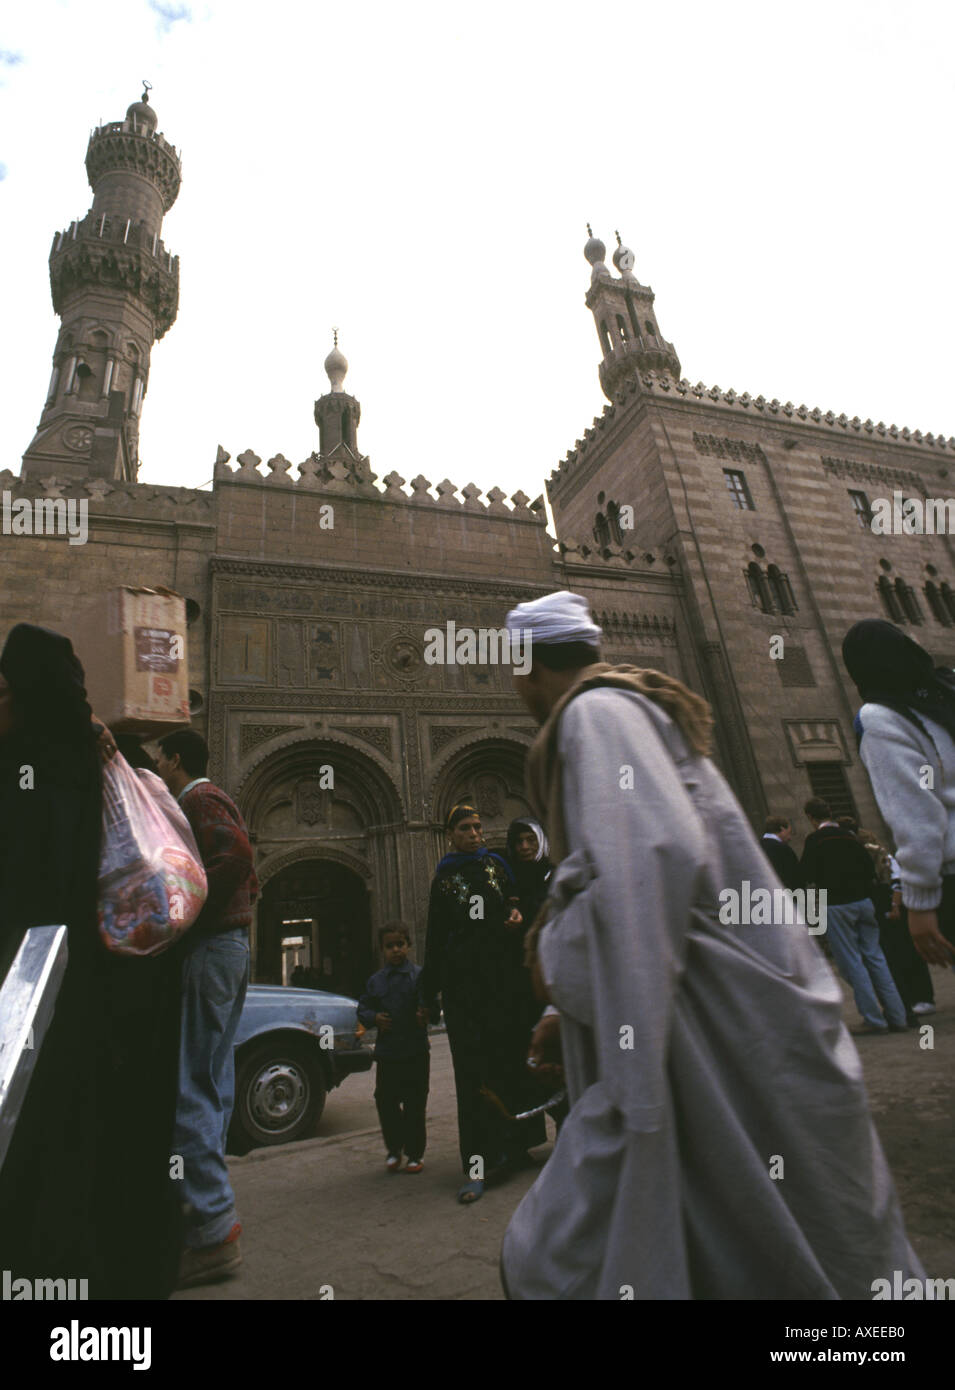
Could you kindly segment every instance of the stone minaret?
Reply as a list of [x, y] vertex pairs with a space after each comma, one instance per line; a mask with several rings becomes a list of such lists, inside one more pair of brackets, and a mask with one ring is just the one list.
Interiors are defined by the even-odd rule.
[[22, 476], [92, 477], [132, 481], [137, 477], [139, 418], [147, 385], [152, 344], [175, 322], [178, 305], [178, 258], [168, 254], [160, 238], [163, 217], [177, 199], [181, 176], [180, 156], [157, 130], [157, 116], [148, 102], [148, 87], [141, 101], [129, 106], [124, 120], [103, 125], [91, 132], [85, 164], [94, 196], [88, 215], [55, 237], [49, 259], [52, 301], [61, 321], [48, 393], [36, 434], [23, 457]]
[[605, 262], [606, 248], [588, 227], [589, 239], [583, 252], [592, 269], [591, 285], [585, 300], [593, 314], [603, 355], [599, 370], [600, 382], [605, 395], [611, 400], [624, 382], [635, 375], [651, 370], [679, 379], [681, 375], [680, 363], [673, 345], [662, 338], [655, 316], [653, 291], [639, 282], [633, 274], [634, 256], [617, 235], [618, 246], [613, 255], [613, 262], [620, 274], [619, 279], [614, 277]]
[[338, 329], [334, 331], [334, 347], [325, 360], [324, 367], [332, 389], [316, 401], [314, 407], [314, 417], [320, 432], [320, 444], [319, 451], [322, 456], [330, 455], [339, 445], [344, 444], [355, 457], [359, 457], [357, 441], [357, 428], [360, 418], [360, 405], [357, 399], [342, 390], [342, 386], [348, 370], [348, 363], [338, 346]]

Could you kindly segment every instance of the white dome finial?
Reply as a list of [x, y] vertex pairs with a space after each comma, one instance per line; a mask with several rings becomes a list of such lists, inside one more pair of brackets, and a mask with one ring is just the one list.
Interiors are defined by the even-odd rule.
[[332, 392], [341, 392], [343, 383], [348, 370], [348, 364], [347, 360], [338, 348], [338, 329], [333, 327], [333, 338], [334, 342], [333, 349], [326, 358], [324, 364], [324, 369], [329, 378]]

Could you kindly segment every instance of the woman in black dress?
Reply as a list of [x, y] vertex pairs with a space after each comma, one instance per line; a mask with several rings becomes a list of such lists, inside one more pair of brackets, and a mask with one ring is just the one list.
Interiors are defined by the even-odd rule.
[[515, 883], [507, 863], [484, 845], [479, 814], [472, 806], [456, 805], [445, 823], [451, 851], [439, 862], [431, 889], [425, 957], [421, 985], [424, 998], [441, 993], [455, 1075], [461, 1160], [466, 1180], [457, 1197], [467, 1203], [482, 1196], [485, 1175], [500, 1170], [538, 1139], [525, 1137], [521, 1126], [507, 1120], [504, 1111], [513, 1115], [535, 1103], [533, 1084], [526, 1067], [530, 1030], [526, 1006], [526, 973], [519, 950], [524, 931]]
[[54, 1011], [0, 1176], [0, 1263], [15, 1278], [87, 1279], [90, 1299], [166, 1298], [174, 1285], [180, 1245], [178, 1205], [170, 1173], [170, 1152], [177, 1086], [179, 969], [175, 952], [142, 959], [114, 955], [101, 944], [97, 919], [97, 885], [102, 819], [101, 726], [96, 725], [85, 697], [83, 670], [66, 637], [23, 623], [12, 629], [0, 656], [0, 971], [4, 976], [29, 926], [66, 924], [69, 957]]

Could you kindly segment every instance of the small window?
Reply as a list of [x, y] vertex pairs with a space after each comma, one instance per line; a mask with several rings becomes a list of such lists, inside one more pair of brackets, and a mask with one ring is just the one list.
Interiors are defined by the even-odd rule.
[[858, 813], [848, 784], [843, 766], [834, 762], [817, 762], [805, 764], [813, 796], [821, 797], [830, 807], [833, 819], [846, 814], [858, 820]]
[[607, 518], [602, 512], [597, 512], [595, 519], [595, 523], [593, 529], [593, 534], [594, 540], [598, 548], [602, 549], [608, 546], [610, 541], [610, 527]]
[[941, 586], [941, 597], [947, 611], [955, 623], [955, 594], [947, 582], [943, 582]]
[[895, 587], [897, 596], [908, 620], [914, 624], [921, 624], [925, 621], [914, 590], [901, 577], [896, 580]]
[[905, 616], [895, 590], [887, 576], [882, 574], [878, 582], [879, 593], [888, 616], [893, 622], [902, 623], [906, 621]]
[[624, 542], [623, 532], [620, 523], [620, 506], [615, 501], [610, 500], [607, 505], [607, 515], [611, 536], [615, 545], [622, 546]]
[[797, 607], [788, 575], [782, 574], [776, 565], [769, 565], [768, 570], [768, 581], [777, 608], [780, 613], [786, 615], [791, 614], [797, 611]]
[[754, 505], [742, 470], [723, 470], [727, 487], [733, 499], [736, 508], [742, 510], [755, 510]]
[[612, 345], [606, 322], [601, 320], [599, 331], [602, 344], [605, 355], [612, 352]]
[[621, 342], [625, 344], [629, 341], [629, 336], [626, 325], [622, 316], [618, 314], [616, 317], [616, 321], [619, 335]]
[[645, 323], [645, 328], [648, 335], [655, 336], [656, 334], [656, 330], [654, 325], [651, 321], [647, 320]]
[[763, 612], [770, 614], [773, 610], [772, 598], [766, 576], [757, 563], [753, 560], [748, 567], [745, 574], [752, 604]]
[[870, 503], [866, 493], [858, 490], [849, 490], [849, 495], [856, 515], [862, 529], [871, 530], [872, 514]]
[[952, 619], [947, 609], [943, 598], [935, 584], [930, 580], [925, 583], [924, 591], [931, 610], [935, 619], [943, 625], [948, 626], [952, 624]]

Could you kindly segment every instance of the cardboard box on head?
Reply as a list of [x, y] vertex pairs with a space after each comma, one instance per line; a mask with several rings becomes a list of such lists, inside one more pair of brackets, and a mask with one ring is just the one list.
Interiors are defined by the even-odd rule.
[[131, 732], [151, 738], [190, 724], [185, 599], [169, 589], [123, 586], [96, 597], [76, 618], [68, 633], [85, 671], [87, 696], [94, 712], [114, 733]]

